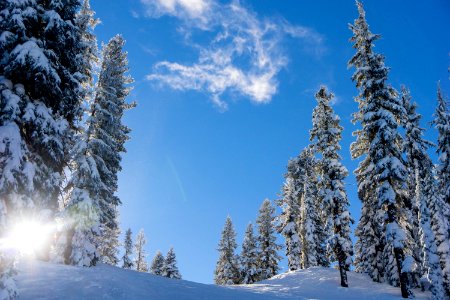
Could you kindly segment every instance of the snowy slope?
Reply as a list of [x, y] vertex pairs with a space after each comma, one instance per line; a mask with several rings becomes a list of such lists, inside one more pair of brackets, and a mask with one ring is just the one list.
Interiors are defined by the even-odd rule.
[[[67, 300], [78, 299], [125, 299], [129, 300], [142, 299], [165, 300], [196, 300], [209, 299], [213, 300], [240, 299], [250, 300], [259, 299], [331, 299], [336, 300], [343, 299], [347, 300], [358, 299], [401, 299], [399, 289], [383, 284], [372, 283], [369, 278], [361, 274], [349, 273], [349, 282], [351, 287], [347, 289], [339, 287], [338, 271], [333, 269], [315, 268], [282, 274], [258, 284], [229, 287], [222, 287], [197, 283], [181, 280], [168, 279], [144, 273], [103, 265], [92, 268], [83, 268], [32, 261], [24, 261], [18, 265], [20, 273], [17, 278], [17, 282], [20, 292], [20, 299], [25, 300], [50, 299], [62, 299]], [[416, 291], [416, 299], [429, 299], [426, 295]]]

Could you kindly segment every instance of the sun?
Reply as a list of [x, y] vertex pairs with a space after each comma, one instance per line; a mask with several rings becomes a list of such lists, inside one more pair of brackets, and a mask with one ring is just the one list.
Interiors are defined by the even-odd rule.
[[26, 221], [17, 224], [13, 227], [4, 243], [6, 247], [15, 249], [21, 253], [30, 255], [43, 248], [49, 240], [52, 230], [52, 226], [39, 223], [35, 221]]

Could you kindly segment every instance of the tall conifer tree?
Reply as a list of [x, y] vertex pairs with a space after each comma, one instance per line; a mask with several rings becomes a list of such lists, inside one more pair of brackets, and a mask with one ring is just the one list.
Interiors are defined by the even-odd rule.
[[274, 223], [275, 219], [275, 209], [269, 200], [265, 199], [260, 207], [258, 216], [256, 222], [258, 226], [258, 234], [257, 239], [259, 248], [258, 251], [258, 268], [261, 272], [258, 276], [258, 280], [265, 280], [277, 275], [279, 268], [278, 264], [281, 259], [277, 252], [281, 249], [281, 246], [277, 244], [276, 240]]
[[346, 273], [349, 269], [352, 261], [353, 249], [350, 237], [350, 222], [352, 222], [348, 208], [349, 204], [345, 189], [344, 180], [348, 173], [347, 169], [342, 165], [340, 156], [338, 152], [341, 148], [339, 144], [343, 128], [339, 125], [340, 120], [331, 107], [330, 102], [335, 95], [327, 92], [326, 87], [321, 87], [315, 96], [318, 103], [313, 113], [313, 128], [310, 132], [310, 136], [314, 148], [321, 156], [318, 162], [320, 178], [319, 184], [320, 194], [323, 201], [324, 208], [324, 213], [327, 217], [326, 226], [332, 232], [328, 232], [329, 236], [329, 245], [333, 252], [335, 258], [338, 262], [341, 278], [341, 286], [348, 287], [348, 282]]
[[240, 282], [239, 261], [237, 256], [235, 252], [237, 246], [235, 238], [236, 238], [236, 234], [230, 216], [228, 216], [225, 223], [222, 233], [221, 239], [218, 246], [219, 256], [217, 263], [216, 262], [215, 276], [214, 280], [216, 284], [221, 285], [226, 285], [237, 284]]
[[98, 173], [96, 174], [102, 182], [102, 186], [96, 191], [99, 199], [101, 231], [107, 231], [106, 227], [113, 230], [118, 228], [116, 209], [121, 202], [116, 193], [118, 186], [117, 174], [121, 169], [121, 153], [126, 152], [124, 144], [129, 138], [130, 129], [122, 123], [122, 118], [125, 111], [135, 106], [135, 103], [127, 104], [125, 101], [130, 91], [129, 85], [132, 81], [131, 77], [127, 75], [128, 69], [127, 54], [123, 49], [125, 41], [119, 34], [110, 40], [104, 47], [102, 53], [102, 62], [98, 81], [96, 87], [94, 100], [91, 107], [87, 133], [88, 143], [88, 147], [97, 165]]
[[[40, 3], [33, 1], [17, 1], [7, 0], [0, 3], [0, 29], [2, 36], [0, 47], [0, 237], [4, 236], [13, 222], [25, 219], [34, 219], [45, 222], [51, 220], [58, 207], [58, 197], [63, 176], [62, 175], [75, 121], [81, 116], [81, 103], [83, 96], [82, 84], [84, 76], [79, 64], [79, 58], [85, 47], [81, 42], [82, 33], [76, 22], [76, 13], [79, 8], [79, 1], [47, 1]], [[0, 257], [0, 288], [5, 299], [14, 298], [16, 293], [11, 276], [12, 257], [1, 252]], [[47, 258], [48, 253], [46, 249], [40, 256]]]
[[302, 247], [300, 239], [299, 227], [301, 191], [298, 190], [294, 173], [290, 171], [288, 166], [288, 171], [285, 177], [285, 182], [283, 188], [283, 197], [277, 204], [282, 208], [282, 212], [278, 219], [279, 223], [278, 230], [285, 239], [286, 252], [286, 256], [288, 260], [288, 266], [289, 270], [294, 271], [301, 268], [301, 249]]
[[[412, 264], [405, 263], [406, 255], [406, 233], [400, 222], [406, 188], [407, 171], [401, 156], [401, 146], [402, 140], [397, 128], [399, 123], [405, 112], [396, 92], [387, 82], [388, 69], [384, 64], [384, 57], [372, 50], [375, 41], [380, 37], [371, 33], [365, 18], [365, 12], [361, 3], [357, 2], [359, 16], [350, 27], [354, 34], [351, 40], [357, 52], [349, 62], [349, 66], [353, 66], [356, 70], [352, 77], [360, 91], [357, 100], [359, 104], [359, 111], [355, 116], [355, 120], [361, 123], [362, 129], [356, 132], [357, 140], [352, 146], [352, 154], [354, 158], [365, 157], [355, 171], [358, 183], [358, 192], [363, 204], [362, 215], [356, 233], [358, 240], [357, 254], [363, 271], [367, 272], [375, 280], [380, 282], [386, 267], [380, 257], [392, 257], [395, 264], [400, 283], [403, 298], [410, 297], [412, 293], [409, 286], [408, 273]], [[381, 229], [376, 223], [385, 224]]]
[[122, 268], [128, 269], [132, 269], [133, 267], [133, 263], [131, 257], [133, 251], [132, 232], [130, 228], [126, 230], [125, 237], [125, 238], [123, 246], [124, 246], [124, 254], [122, 258]]
[[250, 284], [256, 282], [257, 277], [260, 272], [258, 268], [258, 255], [257, 242], [255, 236], [254, 237], [253, 224], [249, 223], [246, 230], [245, 235], [242, 246], [242, 249], [240, 257], [240, 261], [241, 283], [246, 284]]
[[146, 240], [145, 236], [144, 231], [145, 230], [141, 229], [138, 234], [134, 245], [135, 251], [134, 265], [136, 270], [140, 272], [147, 272], [148, 270], [148, 265], [146, 259], [147, 255], [145, 249]]
[[433, 123], [438, 132], [437, 152], [439, 155], [439, 163], [437, 167], [438, 187], [434, 192], [431, 199], [430, 208], [432, 216], [432, 225], [436, 238], [436, 242], [438, 245], [438, 250], [440, 257], [440, 262], [444, 277], [444, 283], [447, 295], [450, 297], [450, 212], [450, 114], [447, 101], [445, 100], [441, 90], [440, 85], [438, 85], [437, 94], [437, 99], [438, 105], [435, 111]]
[[439, 164], [437, 169], [440, 183], [445, 202], [450, 206], [450, 114], [448, 106], [448, 102], [445, 100], [441, 90], [440, 85], [438, 85], [437, 92], [437, 100], [438, 104], [435, 111], [433, 123], [438, 132], [437, 154], [439, 154]]
[[409, 201], [406, 203], [410, 212], [408, 219], [408, 227], [411, 237], [411, 245], [409, 246], [413, 251], [413, 255], [416, 267], [412, 277], [412, 284], [417, 286], [425, 271], [424, 266], [424, 244], [419, 242], [421, 234], [421, 227], [430, 225], [423, 224], [424, 220], [420, 220], [424, 213], [423, 209], [426, 209], [426, 195], [423, 195], [424, 185], [424, 179], [426, 172], [430, 172], [433, 167], [433, 165], [427, 153], [427, 149], [434, 144], [423, 139], [424, 129], [420, 127], [420, 123], [421, 115], [416, 112], [417, 105], [411, 102], [411, 96], [409, 90], [404, 86], [401, 87], [401, 99], [406, 112], [402, 124], [405, 129], [404, 150], [406, 154], [406, 164], [408, 171], [408, 197]]

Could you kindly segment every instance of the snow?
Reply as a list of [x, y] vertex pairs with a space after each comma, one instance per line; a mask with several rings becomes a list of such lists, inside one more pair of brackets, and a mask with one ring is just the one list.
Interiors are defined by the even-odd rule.
[[[259, 299], [266, 300], [289, 299], [287, 300], [320, 299], [346, 300], [379, 299], [387, 300], [394, 299], [401, 299], [400, 289], [385, 284], [375, 283], [366, 275], [348, 272], [350, 288], [341, 288], [339, 284], [339, 270], [318, 267], [281, 274], [260, 283], [249, 285], [238, 285], [226, 287], [191, 282], [184, 280], [176, 280], [150, 274], [128, 270], [103, 264], [90, 268], [61, 265], [31, 260], [23, 260], [18, 264], [19, 274], [16, 278], [21, 300], [56, 299], [74, 300], [79, 299], [125, 299], [129, 300], [140, 299], [167, 300], [201, 300], [212, 299], [216, 300], [237, 299], [254, 300]], [[429, 295], [415, 290], [416, 300], [429, 299]]]

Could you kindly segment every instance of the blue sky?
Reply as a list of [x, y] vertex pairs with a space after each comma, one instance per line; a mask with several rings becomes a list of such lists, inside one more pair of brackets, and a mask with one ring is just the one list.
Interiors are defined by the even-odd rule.
[[[354, 0], [336, 1], [259, 0], [233, 1], [201, 0], [143, 0], [111, 1], [91, 0], [91, 5], [102, 22], [96, 29], [99, 42], [105, 42], [118, 32], [125, 36], [131, 74], [135, 78], [134, 89], [128, 100], [137, 100], [138, 106], [126, 114], [124, 122], [133, 129], [122, 164], [123, 168], [119, 178], [119, 195], [123, 203], [120, 209], [122, 231], [130, 227], [135, 235], [143, 227], [148, 240], [147, 251], [150, 261], [158, 249], [165, 253], [173, 245], [183, 277], [188, 280], [211, 283], [217, 255], [216, 248], [226, 216], [232, 216], [240, 244], [247, 223], [256, 219], [257, 211], [264, 198], [276, 199], [282, 185], [287, 161], [298, 154], [308, 143], [312, 109], [315, 105], [314, 94], [322, 83], [326, 85], [336, 94], [335, 110], [340, 116], [345, 129], [342, 144], [344, 163], [352, 173], [358, 162], [350, 160], [349, 145], [354, 139], [351, 134], [358, 126], [351, 124], [351, 114], [358, 108], [352, 98], [358, 93], [350, 79], [352, 72], [346, 65], [354, 52], [349, 41], [351, 33], [347, 26], [358, 16]], [[391, 67], [390, 83], [399, 90], [401, 83], [408, 86], [424, 117], [423, 124], [427, 128], [435, 106], [436, 84], [439, 79], [445, 93], [449, 95], [450, 38], [450, 3], [444, 0], [422, 1], [383, 1], [365, 1], [367, 18], [373, 32], [382, 34], [382, 39], [376, 43], [376, 50], [386, 55], [386, 64]], [[359, 219], [360, 204], [357, 197], [354, 176], [350, 175], [346, 183], [353, 217]], [[434, 141], [436, 134], [431, 128], [426, 135]]]

